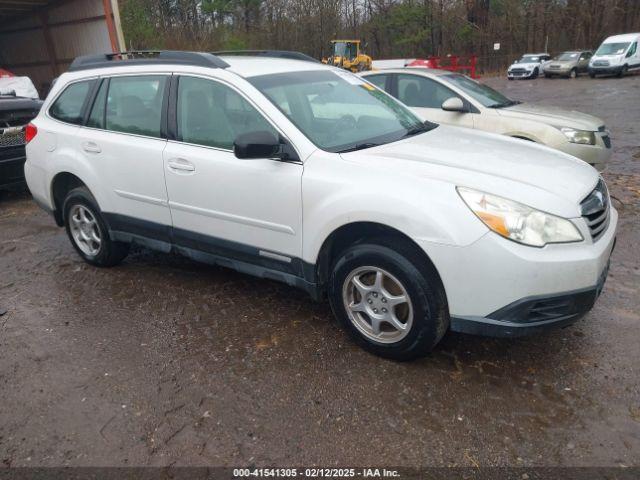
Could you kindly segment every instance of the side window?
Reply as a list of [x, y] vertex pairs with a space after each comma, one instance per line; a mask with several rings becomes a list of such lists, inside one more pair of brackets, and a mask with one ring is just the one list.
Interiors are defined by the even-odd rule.
[[104, 79], [102, 82], [93, 104], [90, 115], [87, 121], [87, 126], [89, 127], [105, 129], [105, 117], [106, 97], [108, 85], [108, 80]]
[[452, 97], [459, 97], [453, 91], [441, 84], [431, 79], [416, 75], [398, 74], [398, 99], [409, 107], [434, 108], [440, 109], [444, 101]]
[[167, 76], [155, 75], [146, 76], [134, 76], [114, 77], [110, 79], [106, 102], [105, 127], [108, 130], [155, 137], [160, 137], [162, 103]]
[[78, 124], [82, 123], [82, 109], [92, 81], [81, 81], [69, 85], [55, 101], [49, 110], [49, 114], [54, 118], [67, 123]]
[[177, 116], [178, 138], [182, 141], [195, 144], [231, 150], [235, 139], [239, 135], [253, 131], [269, 131], [277, 137], [278, 133], [264, 117], [246, 100], [232, 89], [220, 83], [201, 78], [183, 76], [179, 78], [177, 101]]
[[378, 75], [374, 75], [366, 76], [365, 79], [380, 89], [384, 91], [386, 91], [386, 84], [388, 76], [389, 75], [382, 74]]
[[628, 53], [627, 56], [629, 57], [635, 55], [635, 54], [637, 50], [637, 42], [634, 42], [630, 48]]

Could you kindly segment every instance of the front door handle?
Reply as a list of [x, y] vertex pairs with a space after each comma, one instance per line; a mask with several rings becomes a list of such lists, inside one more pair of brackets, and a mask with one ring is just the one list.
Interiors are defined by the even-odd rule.
[[92, 153], [101, 153], [101, 148], [95, 143], [90, 141], [88, 142], [83, 142], [82, 147], [85, 152]]
[[190, 162], [186, 160], [182, 159], [173, 159], [168, 161], [168, 166], [171, 170], [185, 172], [195, 172], [195, 166]]

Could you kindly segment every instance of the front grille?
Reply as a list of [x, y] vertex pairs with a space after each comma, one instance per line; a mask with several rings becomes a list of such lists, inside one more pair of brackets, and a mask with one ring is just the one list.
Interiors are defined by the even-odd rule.
[[610, 215], [610, 204], [608, 191], [604, 181], [600, 179], [594, 190], [581, 202], [582, 215], [588, 226], [593, 241], [596, 242], [604, 233], [609, 223]]
[[527, 73], [527, 70], [522, 68], [514, 68], [512, 69], [511, 69], [510, 73], [518, 75], [519, 74], [523, 74]]
[[25, 133], [23, 129], [17, 131], [13, 129], [9, 130], [6, 134], [1, 128], [0, 130], [0, 147], [9, 147], [23, 145], [25, 144]]
[[597, 60], [593, 62], [593, 66], [600, 66], [604, 67], [605, 66], [610, 66], [609, 61], [605, 60]]

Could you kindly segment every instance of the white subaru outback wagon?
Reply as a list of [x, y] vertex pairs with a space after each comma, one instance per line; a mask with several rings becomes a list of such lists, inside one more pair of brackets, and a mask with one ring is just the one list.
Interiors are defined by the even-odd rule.
[[353, 74], [318, 63], [283, 58], [224, 56], [190, 52], [161, 52], [154, 55], [102, 55], [78, 58], [58, 80], [27, 132], [26, 178], [34, 199], [64, 227], [78, 255], [94, 266], [112, 266], [123, 260], [132, 242], [165, 252], [176, 251], [193, 258], [300, 287], [319, 300], [327, 295], [335, 315], [358, 342], [378, 355], [405, 360], [427, 353], [448, 330], [503, 336], [517, 336], [572, 323], [591, 309], [603, 286], [615, 237], [618, 216], [598, 171], [578, 159], [543, 146], [460, 128], [423, 122], [397, 100]]

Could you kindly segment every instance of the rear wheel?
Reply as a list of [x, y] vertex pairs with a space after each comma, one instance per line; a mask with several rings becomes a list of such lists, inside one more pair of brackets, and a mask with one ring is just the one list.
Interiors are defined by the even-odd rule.
[[426, 355], [440, 340], [448, 328], [449, 321], [444, 290], [435, 269], [416, 254], [411, 246], [401, 241], [379, 240], [375, 243], [360, 244], [351, 247], [342, 253], [334, 265], [329, 285], [329, 298], [334, 314], [355, 340], [367, 350], [384, 357], [399, 360], [407, 360]]
[[63, 206], [65, 228], [73, 246], [81, 257], [87, 262], [95, 266], [106, 267], [116, 265], [125, 258], [129, 250], [129, 244], [113, 241], [110, 237], [109, 232], [100, 210], [94, 198], [86, 187], [80, 187], [70, 191], [66, 196]]

